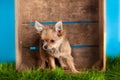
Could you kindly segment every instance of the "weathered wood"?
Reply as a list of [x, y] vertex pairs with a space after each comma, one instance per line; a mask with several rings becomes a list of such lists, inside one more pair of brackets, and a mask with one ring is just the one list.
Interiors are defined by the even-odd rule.
[[[97, 23], [93, 24], [88, 24], [72, 25], [64, 25], [64, 27], [67, 33], [66, 32], [67, 36], [67, 37], [71, 45], [98, 45], [99, 41], [99, 31], [98, 29], [99, 27]], [[24, 26], [26, 25], [20, 27], [22, 27], [22, 35], [21, 33], [22, 37], [22, 42], [23, 42], [22, 46], [27, 47], [34, 45], [38, 46], [39, 44], [39, 35], [35, 29], [36, 28], [29, 26]], [[46, 27], [50, 27], [53, 26], [53, 27], [56, 25], [49, 25]]]
[[19, 70], [20, 68], [21, 63], [22, 64], [21, 60], [22, 62], [22, 47], [20, 43], [21, 39], [21, 27], [19, 27], [21, 24], [21, 16], [20, 11], [21, 13], [20, 8], [20, 0], [15, 0], [15, 9], [16, 7], [15, 12], [16, 13], [15, 15], [16, 17], [15, 18], [15, 22], [16, 28], [15, 26], [16, 33], [15, 31], [16, 35], [15, 34], [16, 38], [16, 69]]
[[[99, 44], [100, 48], [99, 49], [100, 53], [99, 51], [99, 58], [101, 62], [102, 60], [103, 64], [102, 70], [105, 71], [106, 71], [106, 26], [105, 28], [106, 24], [106, 0], [99, 0], [99, 39], [100, 37]], [[96, 64], [98, 63], [97, 61]]]
[[39, 35], [34, 27], [26, 26], [21, 26], [22, 28], [22, 34], [21, 32], [22, 38], [22, 46], [24, 47], [28, 47], [33, 45], [37, 45], [38, 47], [39, 43]]
[[30, 0], [32, 1], [28, 0], [21, 0], [22, 3], [20, 7], [21, 7], [21, 12], [22, 10], [21, 14], [23, 18], [22, 20], [23, 22], [27, 22], [36, 20], [41, 21], [56, 21], [60, 20], [67, 21], [72, 21], [89, 20], [98, 20], [98, 0], [75, 0], [77, 1], [71, 0]]
[[[22, 48], [21, 52], [22, 50], [22, 57], [21, 55], [22, 60], [21, 58], [21, 63], [18, 68], [18, 71], [26, 71], [31, 68], [31, 69], [36, 67], [37, 65], [39, 68], [40, 62], [40, 54], [38, 50], [34, 51], [31, 51], [27, 48]], [[17, 64], [18, 64], [18, 63], [17, 62]]]
[[105, 20], [106, 22], [106, 7], [105, 3], [106, 5], [106, 0], [99, 0], [99, 39], [100, 37], [99, 42], [99, 59], [100, 60], [96, 61], [96, 63], [92, 66], [97, 67], [102, 63], [103, 65], [101, 68], [101, 70], [105, 72], [106, 70], [106, 29], [105, 31], [106, 27], [105, 29], [106, 24]]
[[[31, 68], [35, 66], [39, 66], [40, 62], [39, 56], [39, 52], [38, 50], [34, 51], [31, 51], [27, 48], [34, 45], [37, 46], [39, 45], [39, 36], [36, 31], [35, 28], [28, 25], [22, 25], [22, 23], [26, 23], [37, 20], [37, 21], [41, 22], [48, 21], [60, 21], [58, 20], [67, 21], [98, 21], [98, 23], [86, 24], [64, 25], [64, 26], [67, 31], [67, 37], [70, 42], [71, 45], [98, 45], [98, 47], [84, 48], [80, 48], [72, 49], [72, 55], [74, 58], [75, 65], [78, 70], [85, 68], [90, 68], [93, 66], [100, 68], [103, 68], [104, 72], [106, 67], [105, 48], [105, 4], [105, 0], [15, 0], [16, 8], [16, 67], [18, 71], [25, 70]], [[53, 26], [55, 25], [51, 25], [49, 26]]]
[[99, 41], [99, 37], [98, 32], [99, 32], [98, 28], [99, 28], [98, 24], [83, 24], [79, 25], [64, 25], [64, 26], [67, 31], [67, 37], [71, 45], [98, 45]]
[[[99, 48], [98, 47], [94, 47], [92, 48], [85, 48], [77, 49], [79, 48], [73, 49], [72, 50], [72, 57], [73, 55], [75, 65], [78, 70], [85, 68], [87, 69], [88, 68], [92, 68], [93, 66], [93, 64], [97, 63], [95, 62], [99, 60]], [[102, 62], [99, 67], [100, 69], [102, 65], [103, 67]]]

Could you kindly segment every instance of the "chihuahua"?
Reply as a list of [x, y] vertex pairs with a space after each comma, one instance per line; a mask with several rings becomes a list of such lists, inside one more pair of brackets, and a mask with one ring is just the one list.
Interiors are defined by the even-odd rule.
[[67, 39], [66, 38], [66, 33], [64, 29], [63, 30], [63, 26], [62, 21], [57, 22], [54, 27], [50, 27], [44, 26], [38, 22], [36, 20], [35, 23], [35, 27], [39, 34], [40, 34], [40, 39], [43, 41], [40, 41], [40, 52], [41, 62], [42, 60], [41, 64], [41, 68], [43, 69], [45, 68], [45, 64], [46, 60], [48, 60], [51, 68], [54, 70], [55, 68], [55, 58], [57, 58], [62, 68], [64, 68], [67, 66], [64, 63], [63, 59], [65, 59], [65, 62], [66, 60], [68, 66], [73, 73], [78, 73], [78, 72], [75, 67], [74, 64], [73, 57], [71, 55], [71, 48], [69, 43]]

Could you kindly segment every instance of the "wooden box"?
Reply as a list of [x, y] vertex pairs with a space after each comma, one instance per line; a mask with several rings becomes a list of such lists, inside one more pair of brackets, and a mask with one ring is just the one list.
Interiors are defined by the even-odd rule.
[[40, 55], [39, 51], [37, 47], [39, 47], [39, 36], [36, 31], [34, 27], [34, 21], [36, 20], [40, 22], [45, 25], [53, 26], [56, 22], [57, 21], [62, 20], [65, 28], [67, 31], [67, 37], [71, 45], [72, 49], [72, 56], [74, 57], [74, 61], [75, 65], [78, 70], [86, 68], [89, 69], [93, 67], [96, 67], [104, 71], [105, 71], [106, 64], [105, 45], [105, 0], [15, 0], [16, 10], [15, 8], [16, 16], [16, 66], [17, 70], [21, 71], [22, 70], [26, 70], [30, 68], [39, 66], [40, 64]]

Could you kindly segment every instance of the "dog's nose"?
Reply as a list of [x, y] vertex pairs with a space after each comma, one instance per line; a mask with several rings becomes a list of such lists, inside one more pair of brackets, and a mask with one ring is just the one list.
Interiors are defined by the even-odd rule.
[[47, 49], [48, 48], [47, 44], [45, 47], [44, 45], [44, 49]]

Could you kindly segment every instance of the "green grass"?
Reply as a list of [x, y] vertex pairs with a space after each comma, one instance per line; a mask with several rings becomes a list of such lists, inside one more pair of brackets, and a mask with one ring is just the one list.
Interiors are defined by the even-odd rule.
[[61, 68], [57, 67], [55, 71], [47, 70], [43, 71], [43, 72], [37, 69], [33, 70], [30, 70], [27, 72], [18, 73], [15, 68], [15, 63], [8, 63], [0, 64], [0, 80], [120, 80], [120, 56], [118, 56], [115, 58], [107, 57], [107, 69], [106, 73], [101, 72], [97, 70], [93, 70], [88, 72], [88, 71], [83, 72], [85, 73], [79, 74], [68, 74], [64, 73], [64, 72]]

